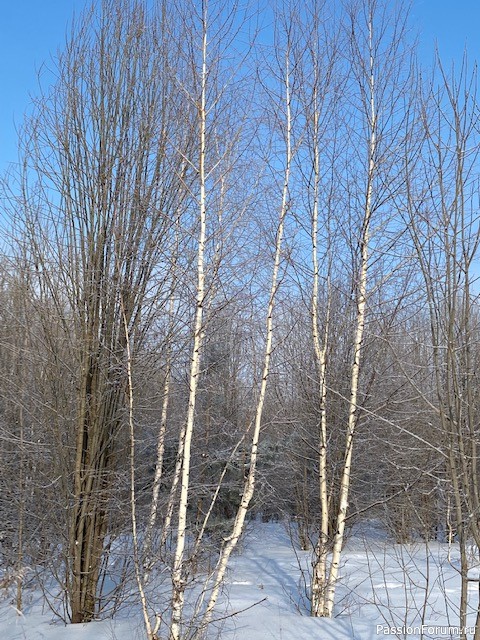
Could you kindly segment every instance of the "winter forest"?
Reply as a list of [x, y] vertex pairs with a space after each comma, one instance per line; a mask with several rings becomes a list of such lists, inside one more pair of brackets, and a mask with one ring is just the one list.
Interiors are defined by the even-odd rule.
[[[35, 594], [62, 639], [76, 627], [85, 630], [133, 611], [138, 619], [137, 637], [148, 640], [191, 640], [240, 637], [219, 630], [218, 621], [229, 616], [227, 581], [231, 580], [251, 532], [285, 529], [300, 567], [297, 620], [307, 616], [320, 625], [301, 638], [341, 638], [322, 623], [341, 614], [348, 544], [357, 529], [384, 536], [392, 549], [443, 549], [455, 573], [455, 601], [447, 620], [461, 630], [447, 637], [480, 639], [480, 375], [480, 206], [480, 116], [476, 66], [466, 55], [460, 67], [439, 59], [428, 69], [418, 61], [407, 7], [387, 0], [287, 0], [264, 6], [214, 0], [99, 0], [73, 21], [62, 49], [51, 59], [53, 81], [40, 89], [19, 131], [19, 162], [0, 178], [0, 568], [1, 606], [24, 618]], [[425, 622], [442, 580], [426, 579], [412, 619], [407, 610], [401, 620]], [[413, 587], [406, 563], [402, 590]], [[369, 633], [344, 637], [376, 638], [374, 623]], [[260, 591], [244, 607], [255, 608]]]

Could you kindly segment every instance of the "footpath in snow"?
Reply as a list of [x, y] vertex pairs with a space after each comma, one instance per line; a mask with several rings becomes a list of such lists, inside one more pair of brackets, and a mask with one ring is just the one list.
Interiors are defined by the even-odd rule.
[[[459, 589], [458, 560], [455, 549], [435, 542], [396, 546], [384, 536], [379, 536], [372, 527], [356, 532], [349, 537], [342, 558], [341, 577], [337, 592], [335, 617], [330, 620], [309, 618], [305, 589], [311, 557], [308, 552], [295, 550], [283, 523], [250, 523], [239, 553], [234, 557], [229, 570], [222, 601], [217, 611], [217, 619], [209, 632], [209, 640], [371, 640], [378, 638], [391, 637], [413, 640], [443, 640], [457, 638]], [[12, 594], [5, 593], [0, 602], [0, 640], [145, 640], [140, 611], [120, 612], [116, 618], [83, 625], [67, 625], [52, 621], [52, 614], [44, 604], [41, 593], [28, 590], [25, 594], [25, 612], [19, 616], [12, 605]], [[478, 583], [471, 582], [472, 616], [468, 623], [473, 624], [478, 595]]]

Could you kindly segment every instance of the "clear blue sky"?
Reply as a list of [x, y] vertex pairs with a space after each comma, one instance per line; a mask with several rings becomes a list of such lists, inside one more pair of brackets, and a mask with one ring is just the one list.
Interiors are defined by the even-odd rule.
[[[37, 92], [37, 72], [64, 41], [67, 26], [74, 12], [79, 13], [86, 4], [86, 0], [3, 0], [0, 16], [0, 171], [4, 170], [10, 162], [16, 162], [16, 139], [15, 126], [20, 124], [30, 100], [29, 96]], [[460, 60], [466, 44], [470, 57], [480, 59], [480, 0], [412, 0], [412, 26], [419, 30], [420, 52], [423, 60], [427, 62], [433, 57], [434, 41], [437, 40], [442, 58], [446, 61], [452, 58]]]
[[480, 60], [480, 34], [479, 30], [480, 16], [480, 0], [412, 0], [411, 17], [411, 24], [419, 30], [419, 38], [420, 54], [427, 63], [433, 57], [434, 47], [434, 42], [437, 42], [441, 58], [446, 64], [449, 59], [461, 60], [466, 46], [470, 58]]
[[2, 0], [0, 15], [0, 172], [17, 159], [16, 142], [16, 126], [21, 124], [23, 115], [30, 101], [30, 96], [36, 94], [38, 85], [37, 74], [44, 62], [48, 62], [51, 56], [65, 40], [66, 28], [74, 13], [79, 13], [86, 4], [85, 0]]

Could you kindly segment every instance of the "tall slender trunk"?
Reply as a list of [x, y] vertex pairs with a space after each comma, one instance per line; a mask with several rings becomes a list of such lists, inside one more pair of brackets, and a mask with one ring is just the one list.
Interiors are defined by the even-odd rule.
[[183, 435], [180, 499], [179, 497], [177, 536], [172, 575], [172, 613], [170, 629], [170, 640], [179, 640], [181, 633], [181, 626], [184, 603], [185, 580], [184, 571], [184, 557], [187, 528], [187, 512], [189, 492], [191, 449], [195, 418], [197, 392], [204, 336], [203, 317], [205, 294], [205, 278], [204, 269], [206, 234], [206, 171], [205, 166], [206, 148], [207, 110], [206, 104], [207, 92], [207, 1], [203, 0], [202, 5], [202, 65], [200, 77], [200, 96], [197, 110], [199, 131], [199, 160], [198, 169], [199, 191], [199, 226], [197, 264], [197, 288], [194, 330], [194, 338], [189, 381], [189, 394], [187, 418]]
[[266, 325], [266, 336], [264, 357], [261, 382], [253, 426], [253, 430], [248, 463], [248, 472], [244, 485], [240, 503], [236, 514], [231, 533], [226, 539], [219, 558], [213, 580], [213, 585], [201, 625], [205, 629], [210, 622], [220, 591], [230, 557], [236, 547], [244, 528], [244, 524], [250, 503], [254, 493], [258, 455], [258, 448], [268, 381], [269, 376], [274, 334], [273, 314], [279, 283], [279, 273], [286, 216], [288, 211], [290, 174], [293, 154], [292, 148], [291, 75], [289, 57], [291, 52], [287, 46], [286, 57], [286, 66], [284, 82], [286, 119], [285, 128], [285, 167], [283, 179], [282, 194], [278, 225], [275, 243], [275, 253], [267, 312]]
[[[130, 479], [130, 511], [132, 528], [133, 550], [133, 558], [135, 577], [140, 598], [145, 627], [147, 635], [147, 640], [154, 640], [155, 637], [148, 609], [148, 604], [144, 586], [144, 581], [142, 573], [142, 565], [140, 555], [140, 549], [137, 524], [136, 495], [135, 482], [136, 478], [135, 455], [136, 446], [134, 416], [134, 399], [132, 369], [132, 356], [130, 334], [127, 317], [126, 316], [123, 301], [121, 299], [122, 315], [126, 341], [127, 371], [128, 420], [130, 447], [129, 463]], [[161, 617], [157, 615], [158, 626], [161, 621]]]
[[319, 316], [318, 312], [319, 298], [318, 228], [320, 173], [320, 160], [318, 136], [318, 120], [317, 97], [316, 92], [317, 86], [315, 83], [313, 124], [314, 130], [314, 186], [312, 216], [312, 254], [313, 276], [311, 310], [312, 333], [317, 374], [320, 393], [319, 404], [320, 419], [319, 440], [319, 492], [321, 513], [320, 522], [320, 529], [312, 563], [311, 594], [311, 614], [315, 617], [325, 617], [328, 546], [329, 538], [329, 511], [327, 465], [327, 389], [326, 384], [327, 364], [326, 360], [329, 336], [331, 294], [330, 287], [330, 259], [327, 286], [327, 304], [323, 337], [321, 341], [319, 330]]
[[[157, 446], [154, 478], [152, 490], [152, 496], [148, 521], [145, 534], [145, 540], [143, 552], [144, 582], [147, 584], [154, 561], [152, 556], [153, 534], [157, 518], [161, 480], [163, 476], [163, 466], [169, 402], [172, 370], [172, 340], [174, 325], [176, 270], [176, 263], [178, 256], [179, 219], [177, 220], [176, 239], [173, 260], [173, 269], [169, 300], [169, 323], [166, 362], [160, 426], [157, 438]], [[170, 530], [170, 519], [164, 523], [164, 535]]]
[[353, 361], [351, 371], [347, 432], [343, 468], [341, 477], [331, 562], [327, 588], [325, 612], [329, 618], [333, 615], [335, 593], [338, 577], [348, 505], [352, 458], [354, 438], [358, 420], [358, 388], [361, 364], [366, 308], [370, 228], [372, 213], [373, 182], [376, 169], [376, 118], [374, 60], [373, 53], [373, 17], [370, 13], [368, 26], [369, 32], [369, 51], [370, 49], [368, 86], [369, 92], [369, 112], [368, 116], [369, 132], [368, 155], [368, 168], [362, 228], [359, 240], [360, 248], [360, 262], [358, 272], [358, 284], [356, 290], [356, 328], [353, 351]]
[[20, 498], [18, 510], [18, 517], [16, 583], [16, 598], [15, 603], [16, 609], [19, 614], [22, 612], [23, 604], [23, 573], [24, 551], [25, 518], [26, 484], [26, 460], [24, 447], [25, 435], [25, 422], [24, 413], [25, 391], [25, 369], [23, 363], [27, 347], [27, 335], [25, 332], [23, 343], [21, 349], [23, 353], [19, 354], [20, 360], [19, 374], [20, 376], [20, 394], [18, 412], [19, 436], [20, 462], [18, 479], [19, 493]]

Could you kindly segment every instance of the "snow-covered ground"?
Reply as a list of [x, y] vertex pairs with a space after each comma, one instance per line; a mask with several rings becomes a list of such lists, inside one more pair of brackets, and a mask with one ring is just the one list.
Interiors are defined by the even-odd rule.
[[[458, 573], [458, 554], [456, 548], [434, 542], [405, 545], [395, 545], [384, 536], [376, 535], [371, 527], [357, 531], [349, 538], [343, 556], [343, 563], [336, 601], [336, 617], [331, 620], [310, 618], [307, 614], [307, 601], [304, 595], [310, 557], [310, 553], [294, 551], [284, 528], [277, 524], [260, 524], [250, 533], [246, 542], [244, 553], [236, 558], [230, 574], [229, 605], [231, 611], [240, 611], [256, 601], [258, 605], [229, 619], [225, 624], [220, 635], [222, 639], [241, 640], [264, 640], [271, 639], [294, 640], [369, 640], [373, 638], [387, 637], [437, 639], [458, 638], [458, 608], [460, 581]], [[472, 605], [476, 606], [478, 585], [472, 581]], [[468, 623], [474, 624], [473, 612]]]
[[[217, 611], [217, 620], [210, 630], [210, 639], [233, 640], [367, 640], [384, 637], [435, 639], [458, 638], [458, 607], [460, 580], [458, 574], [458, 556], [455, 548], [434, 542], [427, 544], [395, 545], [385, 537], [374, 533], [375, 529], [371, 527], [355, 531], [347, 541], [337, 596], [336, 617], [331, 620], [309, 618], [306, 609], [305, 587], [310, 555], [294, 549], [285, 527], [279, 523], [254, 523], [243, 542], [241, 553], [235, 557], [230, 567], [223, 604]], [[141, 616], [120, 614], [116, 619], [68, 626], [52, 621], [52, 614], [43, 607], [40, 593], [26, 592], [24, 614], [18, 616], [11, 603], [11, 596], [6, 591], [0, 603], [0, 640], [139, 640], [144, 639]], [[476, 606], [478, 583], [471, 582], [472, 606]], [[473, 613], [468, 622], [473, 625]]]

